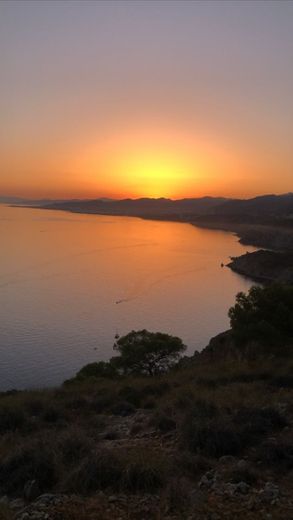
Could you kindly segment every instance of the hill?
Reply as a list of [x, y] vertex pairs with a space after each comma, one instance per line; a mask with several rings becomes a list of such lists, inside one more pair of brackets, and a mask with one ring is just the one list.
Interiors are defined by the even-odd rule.
[[246, 200], [230, 200], [218, 206], [214, 210], [215, 215], [228, 216], [244, 215], [250, 217], [258, 217], [262, 218], [269, 217], [274, 217], [281, 218], [279, 217], [293, 218], [293, 196], [292, 192], [287, 194], [279, 195], [265, 195]]
[[229, 199], [213, 197], [189, 198], [174, 200], [163, 198], [154, 199], [150, 198], [128, 199], [119, 200], [107, 199], [79, 200], [73, 200], [49, 203], [45, 207], [48, 209], [61, 209], [75, 212], [135, 216], [150, 218], [176, 218], [191, 219], [198, 216], [233, 217], [245, 216], [248, 222], [250, 218], [253, 223], [255, 219], [274, 218], [291, 218], [293, 215], [293, 194], [286, 194], [282, 195], [267, 195], [245, 200]]
[[[143, 518], [169, 520], [205, 520], [209, 519], [246, 520], [288, 519], [293, 517], [292, 491], [293, 449], [293, 397], [292, 352], [292, 319], [285, 330], [281, 314], [274, 318], [273, 325], [285, 333], [274, 345], [262, 343], [262, 349], [251, 337], [248, 344], [239, 343], [232, 330], [213, 338], [203, 353], [182, 359], [176, 367], [161, 375], [147, 376], [132, 373], [113, 377], [110, 373], [95, 376], [93, 371], [81, 370], [79, 375], [59, 388], [48, 390], [0, 393], [0, 518], [4, 520], [48, 519], [53, 520], [139, 520]], [[292, 289], [275, 288], [262, 293], [257, 287], [250, 297], [261, 304], [260, 310], [268, 321], [275, 305], [266, 306], [270, 295], [283, 295], [292, 313]], [[238, 305], [250, 312], [243, 297], [239, 295], [235, 308], [239, 319], [243, 321]], [[258, 325], [258, 310], [253, 308], [254, 330], [263, 331]]]
[[85, 213], [107, 214], [129, 216], [136, 216], [150, 218], [177, 218], [175, 219], [186, 218], [195, 215], [202, 215], [209, 214], [217, 206], [227, 200], [223, 198], [204, 197], [202, 198], [196, 198], [177, 200], [162, 198], [157, 199], [149, 198], [114, 200], [104, 200], [98, 199], [83, 201], [69, 201], [61, 203], [55, 203], [44, 206], [48, 209], [59, 209], [76, 212]]

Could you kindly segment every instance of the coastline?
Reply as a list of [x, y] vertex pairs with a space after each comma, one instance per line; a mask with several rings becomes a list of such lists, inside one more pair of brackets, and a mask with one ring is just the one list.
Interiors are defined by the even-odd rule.
[[214, 215], [197, 216], [191, 215], [145, 213], [133, 211], [100, 211], [95, 208], [86, 208], [79, 204], [70, 205], [67, 203], [33, 207], [35, 209], [59, 210], [74, 213], [133, 217], [148, 220], [168, 221], [188, 224], [202, 228], [225, 231], [235, 234], [242, 245], [254, 246], [261, 249], [252, 253], [248, 253], [234, 258], [227, 265], [232, 271], [249, 278], [259, 283], [293, 283], [293, 222], [286, 220], [251, 218], [236, 216], [225, 218]]

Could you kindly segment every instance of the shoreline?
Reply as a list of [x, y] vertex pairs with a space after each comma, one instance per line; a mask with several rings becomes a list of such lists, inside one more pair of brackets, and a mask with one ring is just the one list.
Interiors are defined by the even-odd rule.
[[228, 232], [234, 234], [242, 245], [251, 246], [262, 249], [251, 253], [247, 253], [234, 258], [227, 265], [233, 272], [259, 283], [293, 283], [293, 222], [280, 220], [255, 218], [254, 221], [234, 215], [230, 219], [218, 217], [214, 215], [199, 216], [171, 214], [146, 214], [135, 212], [111, 212], [92, 210], [80, 207], [66, 207], [56, 204], [51, 206], [33, 206], [32, 209], [43, 209], [91, 215], [102, 215], [139, 218], [145, 220], [152, 220], [174, 222], [189, 224], [200, 228]]

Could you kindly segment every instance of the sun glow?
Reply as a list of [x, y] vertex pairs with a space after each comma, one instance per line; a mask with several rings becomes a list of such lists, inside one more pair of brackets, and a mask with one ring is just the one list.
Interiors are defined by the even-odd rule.
[[131, 192], [135, 193], [139, 196], [143, 194], [148, 197], [173, 197], [178, 191], [184, 178], [188, 173], [189, 168], [184, 160], [165, 153], [152, 153], [148, 153], [132, 154], [122, 162], [119, 168], [124, 181], [129, 187]]
[[84, 152], [84, 160], [80, 165], [80, 170], [86, 173], [97, 186], [111, 186], [112, 194], [117, 187], [116, 197], [166, 197], [175, 198], [187, 192], [203, 180], [209, 172], [209, 165], [206, 160], [204, 150], [194, 139], [191, 135], [186, 136], [174, 131], [163, 129], [148, 128], [141, 129], [137, 128], [136, 131], [123, 131], [118, 135], [111, 135], [98, 144], [93, 144]]

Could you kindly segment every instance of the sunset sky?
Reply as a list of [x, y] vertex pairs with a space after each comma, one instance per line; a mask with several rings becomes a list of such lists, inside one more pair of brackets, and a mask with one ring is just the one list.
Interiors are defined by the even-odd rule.
[[247, 197], [265, 193], [293, 192], [293, 2], [289, 1], [144, 1], [2, 1], [0, 5], [0, 77], [1, 81], [0, 194], [30, 197], [117, 197], [164, 196], [174, 198], [219, 195]]

